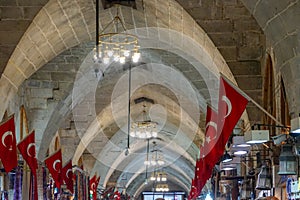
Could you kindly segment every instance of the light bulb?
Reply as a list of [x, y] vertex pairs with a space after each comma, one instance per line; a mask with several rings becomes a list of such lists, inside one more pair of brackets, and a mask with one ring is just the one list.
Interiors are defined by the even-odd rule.
[[114, 55], [114, 61], [117, 62], [118, 62], [120, 58], [119, 55]]
[[155, 160], [151, 160], [151, 165], [154, 165], [152, 166], [156, 165], [156, 161]]
[[107, 54], [110, 58], [113, 54], [114, 53], [113, 50], [109, 50], [108, 49]]
[[145, 161], [144, 162], [145, 165], [150, 165], [150, 161], [147, 160]]
[[134, 137], [140, 137], [141, 133], [138, 129], [136, 132], [136, 136]]
[[137, 52], [136, 51], [132, 57], [132, 61], [135, 63], [137, 63], [138, 62], [140, 57], [140, 53]]
[[110, 60], [109, 57], [105, 57], [104, 56], [103, 61], [104, 64], [108, 64]]
[[121, 64], [124, 64], [125, 62], [125, 57], [120, 57], [120, 60], [119, 60]]
[[135, 131], [131, 131], [130, 134], [131, 137], [135, 137], [136, 136]]
[[124, 50], [124, 56], [127, 57], [130, 55], [130, 51], [128, 50]]
[[164, 161], [163, 160], [159, 160], [156, 162], [160, 165], [163, 165], [164, 163]]
[[156, 133], [158, 132], [154, 131], [152, 133], [152, 137], [156, 138], [158, 134]]
[[145, 131], [147, 132], [144, 134], [146, 134], [146, 138], [151, 138], [151, 133], [149, 131]]

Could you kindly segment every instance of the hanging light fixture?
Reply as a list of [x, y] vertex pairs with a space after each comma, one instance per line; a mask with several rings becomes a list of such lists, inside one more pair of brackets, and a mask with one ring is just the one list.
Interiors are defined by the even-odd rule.
[[225, 153], [222, 157], [221, 161], [224, 163], [232, 161], [232, 159], [233, 159], [231, 155], [229, 155], [229, 154], [226, 150]]
[[261, 170], [259, 174], [258, 175], [256, 187], [257, 190], [270, 190], [272, 188], [271, 173], [270, 168], [264, 165], [261, 168]]
[[168, 192], [169, 190], [168, 184], [157, 184], [155, 190], [158, 192]]
[[155, 172], [152, 172], [150, 179], [151, 181], [162, 182], [166, 182], [167, 180], [167, 174], [164, 172], [163, 171], [161, 172], [153, 171]]
[[245, 142], [249, 144], [259, 144], [264, 143], [268, 141], [269, 141], [269, 130], [252, 130], [245, 132], [244, 137]]
[[113, 20], [108, 23], [99, 34], [99, 0], [97, 0], [96, 11], [96, 46], [94, 50], [94, 62], [101, 62], [101, 60], [103, 64], [108, 64], [112, 62], [118, 62], [124, 64], [127, 58], [130, 58], [136, 64], [139, 60], [141, 55], [139, 51], [138, 37], [135, 35], [126, 33], [127, 30], [124, 23], [119, 16], [119, 6], [117, 6], [117, 13]]
[[291, 132], [297, 134], [299, 134], [300, 132], [300, 115], [297, 117], [292, 119], [291, 122]]
[[143, 108], [144, 107], [142, 114], [143, 116], [143, 120], [139, 121], [136, 121], [131, 124], [130, 135], [132, 137], [143, 139], [156, 138], [157, 136], [157, 123], [150, 120], [146, 112], [146, 107], [144, 104]]
[[290, 144], [284, 144], [286, 145], [282, 145], [280, 157], [279, 155], [279, 170], [278, 175], [295, 175], [297, 170], [297, 158], [293, 153], [293, 146]]
[[165, 164], [164, 157], [161, 150], [158, 149], [157, 146], [156, 142], [154, 140], [153, 145], [153, 150], [151, 152], [152, 154], [151, 159], [148, 159], [148, 156], [144, 162], [145, 165], [157, 166], [161, 166]]

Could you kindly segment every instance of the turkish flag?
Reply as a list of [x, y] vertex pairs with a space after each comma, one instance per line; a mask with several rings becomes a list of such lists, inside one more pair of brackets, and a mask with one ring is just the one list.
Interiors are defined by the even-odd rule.
[[221, 155], [223, 154], [224, 148], [236, 124], [240, 118], [245, 109], [248, 102], [248, 100], [231, 86], [222, 76], [220, 79], [219, 101], [218, 106], [218, 134], [220, 137], [218, 142], [220, 146], [219, 145], [218, 150], [221, 151], [217, 154]]
[[67, 187], [67, 188], [72, 194], [74, 193], [73, 180], [72, 162], [72, 161], [71, 159], [62, 169], [61, 176], [62, 174], [62, 179], [65, 183]]
[[100, 179], [100, 177], [97, 177], [96, 173], [90, 180], [90, 187], [93, 192], [93, 200], [96, 200], [97, 198], [97, 189]]
[[26, 162], [30, 168], [34, 176], [36, 176], [36, 170], [38, 167], [36, 156], [35, 141], [35, 132], [33, 131], [21, 141], [19, 142], [17, 146], [23, 158]]
[[45, 163], [51, 174], [57, 188], [60, 188], [61, 184], [61, 180], [60, 176], [62, 167], [62, 157], [61, 150], [59, 150], [52, 155], [45, 159]]
[[17, 160], [17, 153], [16, 144], [15, 129], [14, 116], [11, 116], [7, 121], [0, 124], [0, 136], [1, 140], [0, 147], [0, 157], [3, 165], [6, 172], [10, 172], [12, 169], [16, 167], [18, 163]]
[[206, 156], [212, 151], [213, 151], [216, 144], [219, 138], [217, 134], [218, 134], [217, 130], [218, 116], [217, 112], [213, 110], [210, 106], [207, 106], [206, 121], [206, 128], [205, 139], [204, 143], [200, 148], [200, 158], [202, 158]]
[[114, 192], [114, 199], [116, 200], [120, 200], [121, 199], [121, 195], [118, 190]]
[[195, 185], [195, 181], [196, 180], [192, 179], [191, 188], [189, 196], [192, 200], [193, 199], [197, 198], [197, 189]]
[[218, 160], [219, 159], [215, 157], [217, 152], [215, 147], [218, 142], [217, 128], [218, 116], [217, 112], [216, 112], [209, 106], [207, 106], [206, 123], [206, 129], [205, 140], [203, 144], [200, 148], [200, 159], [196, 161], [195, 174], [194, 182], [197, 189], [199, 195], [206, 182], [210, 177], [211, 175], [212, 170], [215, 164]]

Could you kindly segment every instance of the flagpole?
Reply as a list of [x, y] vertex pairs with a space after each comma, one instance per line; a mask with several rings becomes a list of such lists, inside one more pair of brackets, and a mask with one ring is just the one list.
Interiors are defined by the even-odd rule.
[[225, 81], [229, 84], [235, 89], [249, 101], [251, 102], [263, 112], [268, 116], [274, 121], [278, 124], [276, 125], [285, 126], [280, 122], [272, 115], [260, 105], [253, 99], [243, 91], [236, 85], [224, 75], [225, 74], [220, 73], [220, 76], [225, 79]]

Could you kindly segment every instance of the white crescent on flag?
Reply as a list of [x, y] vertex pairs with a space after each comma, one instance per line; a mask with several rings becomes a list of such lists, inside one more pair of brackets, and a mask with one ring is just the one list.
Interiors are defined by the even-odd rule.
[[228, 96], [222, 96], [222, 101], [224, 101], [227, 105], [228, 110], [227, 113], [224, 118], [228, 117], [230, 114], [232, 110], [232, 106], [231, 101], [226, 97]]
[[213, 121], [209, 121], [206, 126], [207, 129], [209, 127], [207, 126], [212, 126], [215, 130], [216, 132], [217, 130], [217, 124], [214, 122]]
[[30, 153], [30, 149], [31, 147], [35, 147], [35, 143], [30, 143], [27, 147], [27, 155], [30, 157], [35, 157], [35, 155], [31, 155]]
[[56, 164], [62, 162], [59, 160], [55, 160], [53, 164], [53, 168], [55, 171], [59, 171], [56, 169]]
[[69, 172], [72, 172], [72, 169], [68, 169], [66, 172], [66, 176], [69, 180], [70, 176], [69, 178]]
[[[6, 143], [5, 145], [5, 140], [7, 136], [11, 136], [13, 140], [13, 133], [10, 131], [8, 131], [4, 133], [2, 137], [2, 145], [5, 147], [7, 147]], [[8, 149], [11, 150], [12, 150], [12, 148]]]
[[94, 190], [95, 188], [95, 183], [92, 183], [91, 185], [91, 189]]

